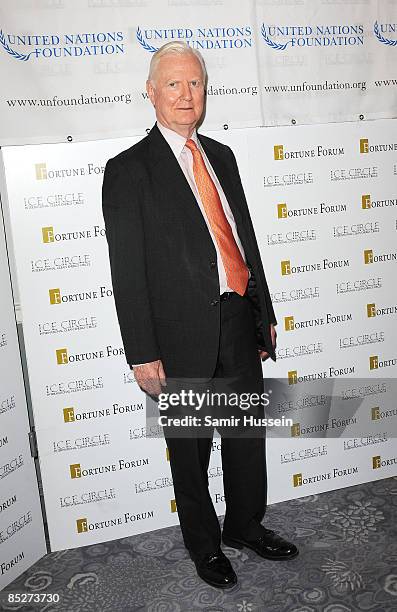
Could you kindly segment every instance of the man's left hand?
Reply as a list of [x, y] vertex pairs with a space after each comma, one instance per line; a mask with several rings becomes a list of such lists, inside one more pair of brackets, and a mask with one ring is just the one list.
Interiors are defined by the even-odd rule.
[[[276, 341], [277, 333], [275, 328], [273, 324], [270, 324], [270, 331], [273, 348], [276, 348]], [[260, 358], [264, 361], [268, 358], [269, 358], [269, 354], [265, 351], [263, 350], [259, 350], [259, 354]]]

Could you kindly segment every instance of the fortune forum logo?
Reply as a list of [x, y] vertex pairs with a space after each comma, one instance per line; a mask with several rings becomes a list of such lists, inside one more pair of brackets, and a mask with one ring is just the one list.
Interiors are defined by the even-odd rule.
[[369, 369], [370, 371], [374, 370], [381, 369], [388, 367], [392, 367], [397, 365], [397, 358], [383, 359], [379, 359], [379, 355], [372, 355], [370, 356], [369, 357]]
[[119, 357], [124, 355], [124, 348], [120, 347], [116, 348], [111, 345], [107, 345], [106, 350], [102, 349], [93, 351], [89, 351], [84, 353], [70, 354], [67, 348], [56, 349], [56, 361], [58, 365], [65, 365], [73, 363], [92, 360], [113, 357]]
[[[116, 527], [124, 524], [133, 523], [141, 521], [146, 521], [154, 518], [154, 510], [148, 510], [136, 514], [132, 514], [129, 512], [125, 512], [123, 517], [116, 517], [96, 522], [90, 522], [87, 517], [76, 519], [76, 530], [78, 534], [85, 533], [92, 531], [99, 530], [111, 527]], [[175, 510], [170, 511], [176, 511], [176, 507], [175, 500], [171, 500], [175, 506]], [[172, 509], [172, 502], [171, 507]]]
[[277, 204], [277, 219], [283, 219], [306, 216], [321, 214], [338, 213], [347, 211], [347, 204], [329, 204], [322, 202], [318, 206], [316, 205], [307, 207], [293, 208], [289, 208], [285, 202]]
[[389, 459], [383, 459], [380, 455], [378, 456], [373, 456], [372, 459], [372, 468], [374, 469], [378, 469], [386, 467], [391, 467], [397, 465], [397, 457], [387, 458]]
[[317, 145], [317, 147], [312, 149], [304, 149], [292, 151], [286, 150], [283, 144], [278, 144], [273, 146], [273, 152], [274, 160], [279, 161], [294, 159], [324, 157], [344, 155], [344, 147], [324, 147], [321, 145]]
[[294, 331], [300, 329], [305, 329], [309, 327], [315, 327], [325, 325], [334, 324], [338, 324], [353, 320], [353, 316], [352, 313], [345, 313], [337, 314], [331, 313], [327, 313], [323, 316], [320, 316], [315, 318], [303, 320], [296, 320], [294, 315], [284, 316], [284, 328], [286, 332]]
[[381, 421], [384, 419], [395, 418], [397, 415], [397, 408], [396, 408], [381, 410], [379, 406], [375, 407], [372, 407], [370, 411], [371, 419], [373, 421]]
[[339, 468], [335, 467], [332, 471], [323, 473], [319, 473], [312, 475], [308, 476], [304, 476], [303, 473], [299, 473], [293, 474], [292, 479], [292, 484], [294, 488], [310, 484], [315, 484], [320, 482], [342, 477], [351, 476], [359, 473], [358, 466], [353, 466], [351, 467], [343, 468]]
[[381, 200], [373, 200], [370, 194], [364, 194], [361, 198], [361, 205], [362, 209], [367, 210], [373, 208], [377, 208], [390, 207], [397, 206], [397, 198], [389, 198]]
[[351, 262], [347, 259], [339, 260], [330, 260], [326, 258], [319, 262], [296, 265], [292, 265], [290, 260], [282, 260], [280, 264], [282, 276], [289, 276], [294, 274], [298, 274], [308, 272], [312, 272], [331, 269], [349, 267]]
[[367, 265], [370, 264], [391, 261], [397, 261], [397, 252], [385, 253], [374, 253], [372, 249], [365, 249], [363, 252], [364, 263]]
[[[46, 162], [34, 163], [35, 175], [36, 180], [62, 179], [67, 177], [94, 176], [102, 175], [104, 172], [104, 166], [100, 163], [88, 162], [85, 167], [48, 168]], [[100, 99], [93, 96], [92, 99], [95, 101]]]
[[287, 373], [288, 384], [292, 385], [318, 380], [343, 376], [350, 375], [355, 373], [355, 365], [351, 366], [330, 366], [327, 370], [309, 373], [303, 375], [299, 375], [297, 370], [292, 370]]
[[368, 138], [361, 138], [359, 142], [359, 148], [360, 154], [365, 154], [377, 152], [397, 151], [397, 143], [390, 143], [370, 144], [370, 143]]
[[105, 228], [100, 227], [98, 224], [90, 228], [68, 232], [56, 232], [52, 226], [41, 227], [42, 241], [45, 244], [57, 243], [59, 242], [93, 238], [105, 236]]
[[52, 288], [48, 290], [49, 298], [50, 305], [57, 305], [65, 303], [88, 301], [110, 297], [114, 294], [111, 288], [105, 286], [101, 286], [94, 290], [92, 289], [75, 293], [70, 293], [62, 292], [60, 288]]
[[392, 315], [397, 314], [397, 305], [395, 305], [387, 307], [378, 308], [375, 303], [369, 303], [366, 305], [367, 317], [371, 318], [379, 316]]

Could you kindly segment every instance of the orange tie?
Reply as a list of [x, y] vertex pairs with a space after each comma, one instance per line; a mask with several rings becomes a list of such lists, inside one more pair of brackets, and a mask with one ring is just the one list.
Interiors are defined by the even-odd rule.
[[248, 270], [234, 237], [232, 231], [231, 227], [226, 217], [218, 192], [214, 183], [209, 174], [202, 156], [194, 141], [190, 139], [186, 143], [186, 147], [189, 148], [193, 156], [193, 169], [196, 185], [206, 214], [213, 233], [217, 242], [226, 274], [227, 283], [230, 288], [241, 296], [245, 293], [248, 281]]

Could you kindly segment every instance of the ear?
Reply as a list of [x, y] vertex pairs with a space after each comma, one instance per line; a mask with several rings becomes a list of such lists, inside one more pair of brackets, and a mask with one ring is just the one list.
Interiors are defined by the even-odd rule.
[[151, 80], [147, 80], [146, 83], [146, 90], [148, 94], [150, 100], [153, 106], [155, 107], [155, 91]]

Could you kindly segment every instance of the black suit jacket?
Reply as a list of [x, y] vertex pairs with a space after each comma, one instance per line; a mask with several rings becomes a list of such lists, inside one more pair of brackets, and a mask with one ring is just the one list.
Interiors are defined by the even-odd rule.
[[[169, 145], [155, 125], [146, 138], [107, 162], [103, 182], [103, 209], [116, 308], [127, 361], [131, 364], [148, 362], [161, 359], [167, 376], [210, 378], [216, 366], [220, 328], [219, 282], [216, 252], [205, 221], [192, 191]], [[235, 219], [237, 229], [251, 273], [249, 291], [256, 313], [259, 344], [275, 359], [268, 324], [276, 322], [255, 236], [235, 158], [230, 148], [210, 138], [199, 135], [200, 142], [221, 184]]]

